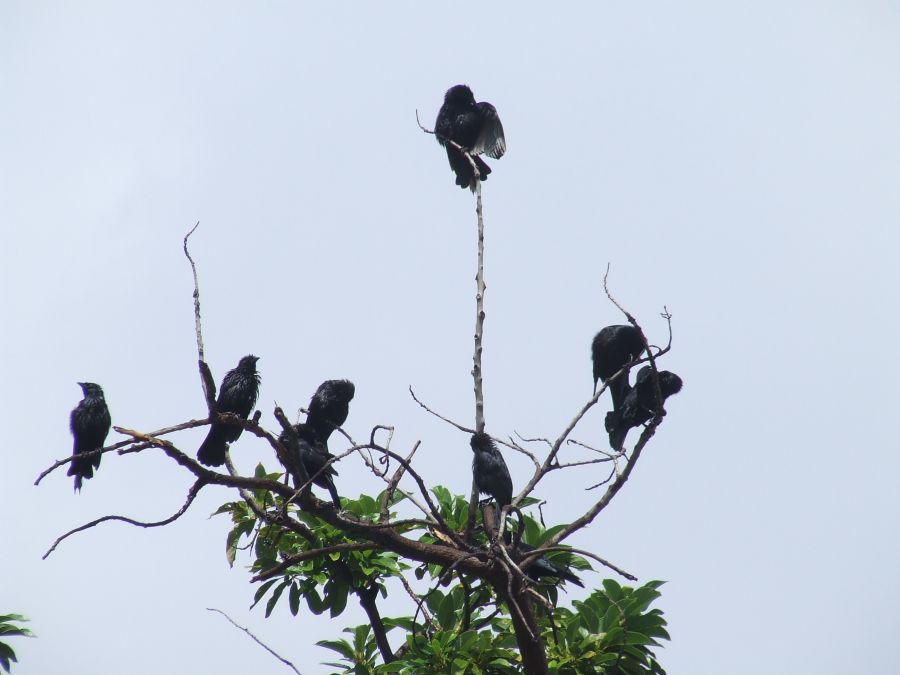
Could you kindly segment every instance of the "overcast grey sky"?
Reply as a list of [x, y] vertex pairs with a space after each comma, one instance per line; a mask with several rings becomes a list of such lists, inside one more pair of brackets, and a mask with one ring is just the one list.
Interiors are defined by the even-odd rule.
[[[486, 414], [493, 434], [556, 435], [591, 393], [589, 343], [596, 330], [622, 318], [602, 295], [602, 272], [610, 261], [612, 289], [656, 341], [664, 340], [663, 304], [674, 314], [674, 348], [664, 363], [686, 382], [628, 485], [596, 522], [573, 540], [646, 579], [668, 579], [661, 601], [674, 639], [659, 656], [672, 675], [882, 672], [900, 617], [896, 417], [900, 190], [900, 6], [893, 2], [595, 3], [576, 6], [513, 4], [159, 3], [0, 2], [0, 288], [5, 366], [2, 492], [7, 507], [0, 528], [0, 610], [28, 613], [39, 639], [16, 642], [22, 674], [283, 673], [284, 667], [204, 607], [225, 609], [311, 675], [330, 654], [313, 643], [364, 619], [356, 609], [338, 620], [247, 610], [254, 594], [241, 560], [230, 570], [223, 555], [227, 520], [206, 517], [231, 494], [209, 487], [182, 521], [157, 531], [110, 523], [67, 540], [46, 562], [39, 558], [58, 533], [107, 513], [162, 519], [181, 505], [191, 477], [158, 453], [110, 457], [78, 496], [62, 470], [33, 488], [38, 472], [71, 450], [67, 418], [84, 379], [103, 384], [115, 423], [146, 430], [205, 414], [195, 366], [190, 274], [179, 247], [186, 229], [201, 220], [192, 248], [200, 267], [207, 355], [217, 379], [249, 351], [261, 356], [263, 421], [271, 426], [274, 400], [290, 410], [304, 404], [321, 379], [348, 376], [358, 385], [347, 428], [361, 437], [376, 423], [396, 425], [398, 448], [424, 441], [416, 461], [428, 479], [462, 493], [470, 484], [467, 438], [421, 412], [408, 396], [408, 386], [446, 415], [470, 422], [475, 236], [473, 198], [455, 186], [443, 152], [415, 126], [415, 109], [430, 126], [446, 88], [461, 81], [498, 107], [510, 148], [484, 187], [487, 230]], [[586, 470], [552, 477], [540, 492], [549, 522], [567, 522], [597, 497], [581, 490], [600, 478]], [[243, 437], [231, 452], [240, 469], [276, 462], [262, 445]], [[347, 495], [379, 489], [360, 465], [344, 464], [338, 489]], [[585, 442], [603, 443], [603, 411], [598, 409], [574, 435]], [[528, 461], [507, 456], [517, 485], [528, 477]], [[191, 452], [203, 435], [196, 430], [175, 439]]]

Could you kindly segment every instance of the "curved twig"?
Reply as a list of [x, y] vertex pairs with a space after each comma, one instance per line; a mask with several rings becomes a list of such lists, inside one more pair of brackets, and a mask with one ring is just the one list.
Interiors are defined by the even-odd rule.
[[108, 521], [118, 521], [144, 528], [154, 528], [170, 524], [183, 515], [188, 509], [200, 490], [207, 482], [201, 478], [196, 481], [189, 490], [186, 500], [180, 509], [168, 518], [154, 522], [143, 522], [124, 516], [110, 515], [99, 518], [73, 529], [58, 537], [47, 551], [43, 554], [42, 559], [46, 559], [57, 547], [61, 542], [72, 535]]

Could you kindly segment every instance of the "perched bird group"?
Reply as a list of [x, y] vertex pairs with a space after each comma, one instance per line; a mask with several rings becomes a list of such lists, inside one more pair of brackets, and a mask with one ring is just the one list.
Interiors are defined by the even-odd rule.
[[613, 402], [613, 410], [606, 414], [605, 425], [611, 448], [620, 453], [628, 431], [650, 421], [668, 398], [682, 390], [682, 381], [680, 377], [669, 371], [658, 371], [659, 392], [663, 399], [658, 399], [651, 366], [645, 366], [638, 372], [634, 388], [629, 383], [629, 367], [647, 349], [640, 331], [632, 325], [612, 325], [604, 328], [593, 338], [591, 350], [595, 395], [598, 381], [602, 381], [608, 386]]
[[[450, 165], [456, 176], [456, 185], [474, 191], [476, 185], [475, 166], [482, 182], [491, 173], [491, 169], [478, 155], [485, 154], [494, 159], [502, 158], [506, 150], [504, 131], [495, 107], [488, 102], [476, 102], [471, 89], [463, 84], [452, 86], [445, 94], [444, 101], [436, 119], [434, 133], [439, 143], [445, 147]], [[447, 141], [455, 143], [456, 147]]]
[[[343, 425], [349, 415], [349, 404], [355, 393], [355, 386], [348, 380], [327, 380], [319, 386], [310, 401], [306, 422], [294, 425], [295, 437], [283, 431], [280, 440], [302, 465], [314, 484], [328, 490], [335, 508], [341, 509], [341, 502], [332, 478], [338, 474], [333, 466], [325, 466], [334, 456], [328, 451], [328, 441], [333, 431]], [[81, 490], [83, 479], [91, 478], [101, 459], [100, 453], [83, 459], [81, 455], [102, 448], [111, 426], [111, 420], [101, 386], [91, 383], [80, 383], [85, 398], [71, 411], [70, 426], [74, 439], [74, 450], [68, 475], [75, 476], [75, 491]], [[249, 355], [242, 357], [235, 368], [227, 372], [220, 385], [214, 408], [216, 414], [229, 413], [246, 420], [255, 407], [259, 392], [260, 376], [256, 366], [259, 357]], [[197, 451], [197, 460], [208, 466], [220, 466], [224, 464], [228, 447], [242, 435], [243, 427], [233, 422], [213, 419], [206, 437]], [[299, 487], [299, 480], [295, 475], [295, 482]]]

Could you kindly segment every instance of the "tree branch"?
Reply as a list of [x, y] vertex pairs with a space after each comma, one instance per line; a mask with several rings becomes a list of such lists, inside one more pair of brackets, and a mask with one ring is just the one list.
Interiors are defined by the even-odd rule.
[[183, 515], [188, 509], [201, 489], [207, 482], [201, 478], [194, 483], [188, 492], [186, 500], [182, 507], [170, 517], [156, 522], [143, 522], [127, 517], [115, 515], [110, 515], [99, 518], [73, 529], [58, 537], [47, 551], [43, 554], [42, 559], [46, 559], [57, 547], [61, 542], [72, 535], [108, 521], [118, 521], [144, 528], [154, 528], [170, 524]]
[[223, 616], [236, 628], [244, 632], [268, 652], [276, 658], [294, 671], [297, 675], [301, 675], [300, 671], [295, 667], [293, 663], [280, 655], [264, 643], [248, 629], [238, 624], [227, 614], [223, 611], [215, 608], [206, 608], [207, 611], [216, 612]]
[[188, 242], [189, 238], [199, 226], [199, 220], [195, 225], [185, 236], [183, 240], [183, 251], [191, 266], [194, 284], [193, 296], [195, 319], [195, 328], [198, 356], [198, 365], [204, 395], [210, 416], [214, 414], [215, 408], [216, 386], [210, 370], [205, 360], [205, 354], [202, 336], [202, 332], [198, 275], [195, 262], [189, 253]]

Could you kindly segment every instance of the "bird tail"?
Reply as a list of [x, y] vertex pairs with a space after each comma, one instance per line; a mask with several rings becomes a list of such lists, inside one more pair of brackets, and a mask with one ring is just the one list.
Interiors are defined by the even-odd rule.
[[613, 409], [617, 411], [621, 409], [621, 406], [625, 399], [630, 388], [628, 380], [628, 373], [627, 371], [609, 382], [608, 386], [613, 402]]
[[335, 507], [339, 512], [342, 508], [340, 498], [337, 491], [333, 481], [329, 476], [328, 483], [328, 489]]
[[570, 571], [564, 569], [560, 571], [560, 577], [580, 587], [584, 588], [584, 585], [580, 578]]
[[[464, 153], [453, 146], [447, 145], [446, 148], [449, 162], [451, 167], [456, 175], [456, 184], [463, 189], [467, 187], [474, 192], [475, 190], [475, 178], [472, 164]], [[480, 175], [481, 181], [485, 180], [492, 170], [479, 156], [472, 156], [472, 160], [477, 168]]]
[[200, 462], [207, 466], [220, 466], [224, 464], [226, 448], [225, 428], [219, 425], [212, 425], [205, 439], [198, 450], [197, 457]]
[[614, 410], [607, 413], [605, 420], [605, 426], [609, 436], [610, 447], [617, 452], [621, 452], [621, 450], [628, 432], [629, 427], [623, 423], [622, 417], [619, 412]]
[[93, 465], [91, 460], [77, 459], [74, 458], [66, 475], [75, 477], [74, 489], [77, 493], [81, 491], [83, 479], [89, 479], [93, 477]]

